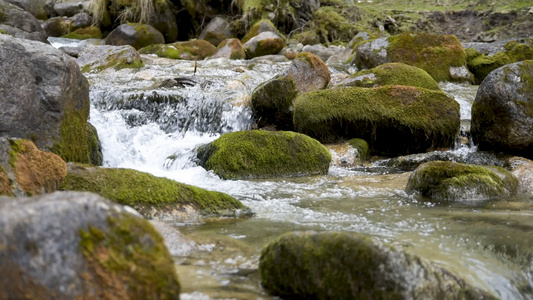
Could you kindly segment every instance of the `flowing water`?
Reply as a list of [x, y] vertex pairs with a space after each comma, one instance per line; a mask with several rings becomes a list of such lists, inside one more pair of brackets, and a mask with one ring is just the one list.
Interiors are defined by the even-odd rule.
[[[489, 290], [502, 299], [533, 299], [533, 201], [531, 197], [459, 204], [429, 204], [403, 191], [410, 173], [396, 173], [387, 169], [330, 166], [329, 175], [323, 176], [261, 180], [224, 180], [198, 166], [195, 157], [197, 148], [227, 132], [250, 129], [253, 123], [249, 102], [251, 93], [255, 87], [286, 68], [289, 63], [265, 60], [235, 61], [220, 59], [198, 62], [196, 74], [194, 62], [159, 59], [145, 57], [147, 66], [139, 70], [108, 70], [98, 74], [86, 74], [91, 84], [91, 110], [90, 121], [97, 129], [102, 143], [105, 167], [133, 168], [211, 190], [225, 192], [240, 200], [255, 212], [255, 217], [248, 219], [205, 220], [201, 223], [177, 224], [173, 223], [157, 224], [166, 237], [175, 259], [183, 290], [182, 299], [272, 299], [261, 289], [257, 268], [261, 249], [280, 234], [298, 230], [326, 230], [362, 232], [403, 247], [450, 270], [476, 286]], [[445, 83], [440, 86], [461, 104], [462, 127], [469, 128], [470, 109], [477, 87]], [[157, 88], [164, 80], [177, 77], [187, 78], [196, 82], [193, 86]], [[474, 150], [461, 147], [459, 154]]]

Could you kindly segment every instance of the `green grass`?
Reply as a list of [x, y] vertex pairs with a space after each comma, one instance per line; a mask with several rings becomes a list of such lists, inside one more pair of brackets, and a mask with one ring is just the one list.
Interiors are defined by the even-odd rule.
[[463, 0], [411, 0], [407, 1], [387, 0], [375, 0], [371, 3], [364, 2], [357, 4], [357, 6], [370, 9], [384, 11], [400, 10], [405, 11], [444, 11], [453, 10], [455, 11], [468, 9], [477, 10], [492, 10], [496, 12], [505, 12], [514, 11], [530, 7], [532, 4], [530, 0], [517, 0], [497, 1]]

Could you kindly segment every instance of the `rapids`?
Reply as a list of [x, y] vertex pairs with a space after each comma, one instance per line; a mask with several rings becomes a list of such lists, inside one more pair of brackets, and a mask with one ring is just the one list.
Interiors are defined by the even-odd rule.
[[[502, 299], [533, 299], [533, 199], [523, 197], [482, 202], [453, 204], [429, 204], [403, 191], [410, 173], [397, 173], [387, 169], [330, 167], [329, 175], [323, 176], [261, 180], [224, 180], [198, 166], [195, 158], [198, 147], [215, 139], [223, 133], [253, 128], [253, 122], [249, 102], [253, 89], [288, 66], [289, 62], [274, 62], [261, 58], [249, 61], [218, 59], [198, 62], [195, 70], [195, 62], [170, 60], [144, 56], [147, 65], [139, 70], [124, 69], [85, 74], [90, 83], [91, 107], [90, 122], [97, 128], [102, 145], [105, 167], [132, 168], [211, 190], [228, 193], [241, 201], [255, 212], [254, 218], [242, 220], [207, 220], [200, 224], [165, 224], [171, 229], [177, 228], [185, 237], [187, 247], [168, 244], [174, 256], [183, 291], [182, 299], [272, 299], [260, 287], [257, 266], [261, 248], [282, 233], [298, 230], [336, 230], [364, 232], [429, 259], [457, 274], [476, 286], [489, 290]], [[462, 124], [465, 130], [469, 128], [470, 111], [477, 87], [442, 82], [440, 86], [460, 103]], [[196, 82], [194, 86], [158, 88], [163, 80], [183, 76]], [[476, 149], [459, 148], [456, 153], [465, 153]], [[168, 239], [174, 235], [164, 234]]]

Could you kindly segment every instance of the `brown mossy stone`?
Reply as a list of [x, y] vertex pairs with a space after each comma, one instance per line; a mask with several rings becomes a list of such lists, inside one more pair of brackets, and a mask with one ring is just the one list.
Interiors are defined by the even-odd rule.
[[385, 86], [374, 88], [351, 87], [321, 90], [301, 95], [295, 100], [294, 109], [294, 122], [295, 130], [315, 138], [324, 143], [330, 143], [352, 138], [361, 138], [367, 141], [370, 146], [371, 153], [388, 156], [395, 156], [416, 153], [421, 153], [443, 148], [449, 148], [454, 145], [460, 122], [459, 105], [456, 101], [442, 92], [421, 88], [405, 86]]
[[470, 165], [446, 161], [435, 161], [422, 164], [416, 169], [410, 177], [406, 189], [407, 193], [416, 191], [434, 201], [482, 200], [486, 200], [499, 197], [507, 197], [514, 196], [517, 192], [519, 184], [517, 178], [504, 168], [493, 166], [484, 166]]
[[250, 59], [257, 57], [268, 55], [277, 54], [283, 49], [285, 45], [285, 41], [280, 37], [273, 34], [269, 37], [264, 38], [261, 33], [260, 35], [254, 37], [253, 39], [257, 39], [254, 46], [253, 40], [248, 41], [248, 43], [243, 45], [247, 58]]
[[48, 152], [40, 151], [31, 141], [19, 139], [14, 141], [14, 139], [9, 141], [12, 149], [10, 153], [11, 159], [11, 164], [18, 184], [23, 191], [30, 196], [45, 193], [52, 192], [58, 189], [61, 182], [67, 174], [67, 165], [58, 155]]
[[216, 47], [210, 43], [204, 40], [194, 40], [196, 41], [177, 42], [169, 45], [174, 46], [181, 54], [181, 59], [198, 60], [202, 60], [208, 58], [216, 53]]
[[222, 215], [229, 211], [247, 208], [240, 202], [227, 194], [207, 190], [184, 184], [165, 178], [156, 177], [150, 174], [130, 169], [103, 168], [79, 165], [70, 165], [68, 174], [61, 184], [60, 190], [85, 191], [93, 192], [115, 202], [133, 207], [143, 214], [150, 211], [151, 207], [164, 210], [168, 207], [181, 207], [189, 205], [195, 208], [205, 215]]
[[327, 174], [332, 156], [327, 149], [317, 141], [305, 135], [293, 132], [283, 131], [273, 131], [251, 130], [224, 134], [216, 140], [199, 148], [198, 153], [200, 165], [209, 170], [213, 170], [217, 175], [225, 179], [269, 178], [317, 175]]
[[94, 26], [90, 26], [92, 27], [81, 28], [60, 37], [65, 38], [82, 40], [89, 39], [101, 39], [102, 37], [102, 33], [99, 27]]
[[0, 168], [0, 195], [13, 196], [13, 190], [12, 192], [13, 186], [12, 182], [9, 178], [8, 175], [5, 170], [1, 165]]
[[[144, 62], [138, 55], [132, 56], [130, 52], [135, 50], [131, 48], [118, 51], [109, 50], [108, 54], [105, 58], [105, 63], [94, 66], [91, 62], [85, 65], [81, 68], [82, 73], [90, 72], [94, 72], [98, 73], [109, 68], [112, 68], [116, 70], [119, 70], [127, 68], [136, 69], [144, 67]], [[85, 163], [85, 161], [76, 161], [79, 162]]]
[[102, 229], [90, 225], [86, 230], [80, 230], [80, 250], [88, 263], [90, 269], [97, 275], [91, 277], [86, 275], [87, 280], [96, 280], [100, 286], [104, 286], [109, 293], [104, 299], [178, 299], [181, 288], [174, 266], [173, 260], [164, 243], [163, 239], [150, 223], [145, 220], [132, 216], [126, 213], [122, 213], [118, 216], [108, 216], [108, 228]]
[[450, 73], [450, 67], [467, 67], [466, 54], [461, 43], [455, 36], [449, 35], [438, 35], [426, 33], [414, 33], [406, 32], [401, 34], [392, 36], [388, 39], [389, 43], [387, 47], [387, 56], [390, 62], [401, 62], [424, 69], [429, 74], [438, 82], [443, 81], [454, 81]]
[[245, 43], [255, 36], [262, 32], [269, 31], [273, 32], [284, 39], [286, 38], [283, 35], [270, 20], [266, 19], [261, 19], [253, 24], [253, 25], [243, 38], [242, 37], [241, 41], [243, 44]]
[[441, 91], [441, 90], [437, 83], [425, 70], [402, 63], [387, 63], [372, 69], [363, 70], [351, 75], [344, 85], [347, 86], [372, 87], [388, 85], [399, 85], [419, 87], [437, 91]]
[[251, 101], [252, 110], [257, 119], [258, 117], [257, 124], [259, 128], [274, 124], [278, 130], [293, 130], [292, 113], [293, 103], [298, 94], [295, 83], [292, 79], [278, 76], [278, 77], [261, 84], [256, 88], [252, 94]]
[[485, 291], [472, 286], [445, 269], [435, 266], [430, 262], [407, 252], [403, 249], [390, 246], [366, 235], [350, 232], [295, 232], [283, 235], [269, 244], [262, 250], [259, 262], [259, 271], [262, 286], [269, 294], [285, 299], [426, 299], [497, 299]]
[[217, 51], [226, 47], [231, 51], [231, 53], [229, 57], [229, 59], [244, 59], [246, 58], [246, 54], [244, 50], [243, 45], [240, 40], [233, 38], [231, 39], [226, 39], [221, 42], [217, 47]]

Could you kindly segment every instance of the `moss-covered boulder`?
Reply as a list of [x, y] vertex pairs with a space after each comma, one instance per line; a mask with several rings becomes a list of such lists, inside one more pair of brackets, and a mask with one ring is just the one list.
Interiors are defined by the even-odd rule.
[[246, 54], [244, 48], [240, 40], [235, 38], [227, 39], [222, 41], [218, 46], [215, 54], [210, 58], [217, 58], [238, 59], [246, 59]]
[[273, 178], [278, 177], [305, 176], [323, 174], [327, 174], [331, 157], [329, 151], [317, 141], [304, 135], [292, 132], [251, 130], [229, 133], [223, 135], [216, 140], [199, 148], [198, 153], [200, 165], [209, 170], [213, 170], [217, 175], [225, 179]]
[[133, 207], [145, 217], [165, 220], [188, 221], [195, 220], [203, 216], [243, 216], [250, 215], [250, 210], [237, 200], [226, 194], [207, 190], [184, 184], [165, 178], [156, 177], [150, 174], [130, 169], [124, 169], [102, 168], [84, 165], [68, 164], [68, 174], [61, 184], [60, 189], [64, 190], [93, 192], [117, 203]]
[[533, 60], [533, 43], [530, 44], [526, 43], [520, 43], [516, 41], [510, 41], [503, 46], [503, 51], [490, 55], [483, 54], [475, 49], [470, 48], [466, 49], [468, 66], [469, 70], [475, 75], [475, 84], [480, 84], [488, 75], [492, 71], [505, 65], [525, 60]]
[[4, 0], [0, 0], [0, 29], [7, 34], [17, 38], [33, 40], [44, 42], [47, 42], [47, 36], [44, 30], [41, 28], [40, 23], [35, 16], [19, 7]]
[[407, 32], [395, 36], [380, 38], [362, 43], [357, 46], [354, 61], [359, 68], [373, 68], [382, 64], [392, 62], [402, 62], [406, 64], [418, 67], [424, 70], [438, 82], [443, 81], [473, 81], [473, 76], [468, 70], [467, 65], [466, 54], [460, 42], [455, 36], [449, 35], [439, 35], [424, 33], [411, 33]]
[[59, 37], [65, 35], [69, 33], [73, 30], [72, 20], [66, 17], [55, 17], [47, 20], [41, 24], [42, 27], [46, 34], [51, 37]]
[[101, 39], [102, 37], [102, 33], [99, 27], [92, 26], [90, 27], [82, 28], [74, 30], [74, 31], [62, 36], [64, 38], [77, 39], [81, 40], [90, 39]]
[[270, 31], [265, 31], [253, 37], [249, 40], [243, 44], [246, 55], [249, 59], [261, 56], [274, 54], [278, 53], [285, 47], [286, 43], [284, 39], [275, 33]]
[[361, 160], [366, 160], [370, 155], [370, 150], [368, 142], [362, 139], [356, 138], [348, 140], [348, 143], [350, 146], [357, 150], [358, 156]]
[[172, 258], [161, 236], [149, 222], [127, 208], [116, 204], [90, 193], [57, 192], [43, 196], [14, 199], [0, 198], [0, 290], [0, 299], [179, 299], [180, 286]]
[[265, 247], [261, 254], [259, 265], [262, 286], [271, 294], [286, 299], [497, 299], [493, 296], [471, 285], [452, 273], [435, 265], [425, 259], [411, 254], [402, 249], [385, 244], [376, 239], [359, 233], [339, 232], [298, 232], [285, 234]]
[[101, 166], [103, 163], [103, 156], [102, 149], [100, 141], [97, 130], [92, 124], [88, 123], [87, 124], [87, 130], [88, 146], [90, 154], [90, 163], [96, 166]]
[[160, 57], [175, 59], [192, 60], [202, 60], [211, 56], [216, 53], [216, 47], [210, 43], [204, 40], [195, 40], [197, 41], [178, 42], [170, 44], [157, 44], [148, 46], [141, 49], [139, 51], [140, 54], [155, 54]]
[[449, 148], [453, 146], [459, 129], [460, 118], [459, 111], [459, 103], [442, 92], [407, 86], [384, 86], [375, 88], [348, 87], [317, 91], [301, 95], [295, 100], [294, 109], [294, 125], [296, 131], [306, 134], [323, 142], [332, 142], [354, 138], [362, 138], [369, 143], [371, 152], [378, 155], [393, 156], [426, 152], [441, 148]]
[[42, 150], [50, 150], [59, 155], [66, 161], [89, 162], [89, 154], [87, 142], [87, 121], [89, 114], [89, 86], [74, 59], [49, 45], [40, 42], [18, 39], [5, 35], [0, 35], [0, 70], [0, 95], [0, 136], [24, 138], [31, 140]]
[[76, 61], [80, 67], [82, 72], [100, 72], [109, 68], [112, 68], [116, 70], [127, 68], [139, 68], [145, 66], [138, 52], [131, 46], [116, 46], [94, 45], [89, 45], [80, 52]]
[[223, 41], [232, 37], [233, 35], [232, 28], [228, 22], [224, 18], [217, 16], [212, 19], [202, 31], [198, 38], [200, 40], [205, 40], [207, 41], [216, 47]]
[[472, 118], [471, 131], [474, 143], [478, 144], [479, 149], [498, 152], [503, 152], [533, 159], [533, 60], [527, 60], [521, 62], [510, 64], [495, 70], [488, 75], [480, 86], [472, 107]]
[[347, 79], [343, 81], [342, 86], [374, 87], [388, 85], [399, 85], [420, 87], [432, 90], [441, 91], [441, 90], [437, 83], [427, 72], [422, 69], [402, 63], [386, 63], [375, 68], [367, 70], [360, 71], [352, 75]]
[[104, 42], [108, 45], [120, 46], [125, 45], [129, 45], [133, 47], [138, 50], [144, 47], [155, 44], [164, 44], [165, 40], [162, 34], [158, 30], [151, 26], [146, 24], [134, 23], [127, 23], [119, 26], [109, 33]]
[[515, 176], [503, 168], [494, 166], [484, 166], [468, 165], [459, 163], [439, 161], [435, 161], [422, 164], [412, 173], [406, 187], [406, 192], [417, 192], [433, 201], [458, 201], [485, 200], [502, 197], [510, 197], [517, 193], [518, 185], [518, 181]]
[[0, 137], [0, 195], [15, 196], [29, 196], [53, 192], [57, 190], [61, 182], [67, 174], [67, 164], [57, 155], [53, 153], [41, 151], [29, 140], [17, 139], [11, 139]]
[[251, 102], [253, 112], [258, 122], [258, 127], [273, 126], [281, 130], [293, 130], [293, 117], [294, 101], [298, 95], [317, 90], [326, 88], [330, 81], [331, 75], [327, 65], [318, 57], [308, 52], [302, 52], [296, 56], [289, 67], [282, 73], [257, 87], [252, 93]]

